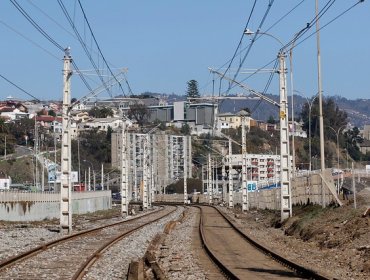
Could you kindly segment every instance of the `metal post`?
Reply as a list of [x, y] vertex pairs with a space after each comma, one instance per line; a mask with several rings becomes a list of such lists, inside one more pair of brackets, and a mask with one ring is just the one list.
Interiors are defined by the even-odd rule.
[[96, 176], [95, 169], [91, 170], [93, 171], [93, 190], [96, 191]]
[[[148, 180], [147, 178], [148, 197], [148, 206], [149, 208], [152, 207], [152, 168], [153, 164], [152, 151], [152, 146], [150, 140], [150, 135], [148, 134], [147, 133], [146, 138], [148, 150], [147, 156], [148, 154], [147, 174]], [[150, 170], [149, 168], [150, 165]]]
[[186, 204], [188, 203], [187, 186], [187, 145], [187, 136], [183, 136], [183, 148], [184, 166], [184, 185], [184, 204]]
[[72, 232], [72, 216], [71, 189], [72, 189], [70, 176], [71, 170], [71, 142], [70, 131], [71, 125], [70, 114], [70, 110], [69, 108], [71, 99], [70, 90], [70, 80], [72, 73], [70, 69], [70, 65], [72, 61], [68, 48], [65, 52], [63, 60], [64, 64], [63, 71], [63, 106], [62, 113], [63, 111], [62, 120], [62, 136], [61, 159], [61, 177], [60, 200], [60, 229], [63, 234], [66, 230], [68, 234]]
[[88, 168], [88, 191], [91, 191], [91, 179], [90, 166]]
[[226, 187], [226, 165], [226, 157], [224, 153], [224, 147], [222, 147], [222, 156], [223, 154], [222, 161], [222, 202], [226, 202], [226, 192], [227, 194]]
[[[315, 10], [317, 19], [316, 22], [316, 27], [317, 49], [317, 56], [318, 78], [318, 83], [319, 105], [319, 117], [320, 139], [320, 148], [321, 170], [322, 174], [324, 177], [325, 163], [324, 139], [324, 129], [323, 114], [322, 99], [323, 99], [322, 95], [322, 90], [321, 67], [321, 63], [320, 40], [320, 32], [318, 12], [318, 0], [316, 0], [315, 6]], [[322, 184], [322, 203], [323, 207], [326, 207], [326, 202], [324, 184]]]
[[146, 135], [145, 138], [143, 140], [143, 176], [143, 210], [147, 210], [148, 208], [148, 201], [147, 176], [148, 171], [147, 170], [147, 163], [148, 165], [147, 158], [147, 154], [148, 150], [147, 145], [148, 144], [147, 142]]
[[137, 172], [137, 149], [136, 145], [137, 141], [136, 136], [137, 138], [136, 134], [133, 134], [133, 164], [134, 172], [133, 170], [134, 182], [134, 200], [137, 201], [138, 201], [138, 197]]
[[230, 138], [229, 140], [229, 153], [228, 157], [229, 175], [229, 208], [233, 208], [233, 184], [232, 169], [232, 144]]
[[128, 214], [128, 199], [127, 195], [128, 191], [127, 172], [127, 154], [126, 127], [126, 123], [124, 119], [122, 120], [121, 129], [121, 181], [121, 216], [125, 218]]
[[289, 149], [289, 139], [288, 116], [288, 104], [287, 99], [286, 78], [285, 55], [283, 52], [279, 52], [278, 56], [279, 62], [279, 81], [280, 103], [280, 139], [280, 161], [281, 169], [280, 173], [281, 181], [281, 219], [282, 221], [292, 216], [291, 193], [291, 185], [290, 179], [291, 169], [291, 165]]
[[356, 210], [357, 206], [356, 192], [355, 179], [354, 168], [354, 164], [352, 161], [352, 189], [354, 197], [353, 196], [354, 200], [354, 207]]
[[242, 211], [244, 212], [249, 210], [248, 192], [247, 185], [247, 168], [246, 163], [247, 165], [246, 152], [247, 154], [246, 147], [246, 116], [242, 114], [241, 118], [242, 126]]
[[212, 177], [211, 160], [211, 156], [209, 152], [208, 157], [208, 172], [207, 189], [208, 194], [209, 198], [209, 204], [212, 204], [213, 196], [212, 198], [213, 192], [211, 183]]
[[104, 166], [102, 162], [101, 169], [101, 190], [104, 190]]

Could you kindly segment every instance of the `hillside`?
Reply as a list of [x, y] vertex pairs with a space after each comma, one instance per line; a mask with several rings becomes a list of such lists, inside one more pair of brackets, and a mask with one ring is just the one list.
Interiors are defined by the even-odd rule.
[[[258, 100], [226, 100], [220, 103], [220, 112], [236, 112], [243, 108], [247, 107], [251, 109], [252, 113], [252, 117], [259, 120], [267, 120], [271, 115], [277, 120], [278, 112], [278, 108], [266, 102], [261, 102]], [[370, 99], [362, 99], [350, 100], [343, 97], [336, 96], [333, 97], [339, 108], [347, 112], [349, 123], [362, 129], [365, 124], [370, 124]], [[295, 119], [299, 116], [303, 106], [307, 101], [304, 97], [295, 94], [294, 99], [294, 107]], [[270, 98], [278, 102], [280, 98], [276, 95], [266, 95]], [[289, 96], [289, 115], [291, 112], [291, 102]]]

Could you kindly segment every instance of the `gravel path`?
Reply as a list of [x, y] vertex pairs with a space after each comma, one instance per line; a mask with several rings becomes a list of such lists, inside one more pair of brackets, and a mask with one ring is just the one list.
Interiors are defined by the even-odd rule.
[[184, 219], [166, 236], [166, 238], [157, 255], [157, 259], [159, 259], [159, 264], [168, 279], [187, 280], [198, 280], [207, 279], [200, 264], [200, 261], [198, 257], [192, 249], [192, 243], [194, 227], [198, 228], [196, 221], [197, 209], [191, 207], [186, 210]]

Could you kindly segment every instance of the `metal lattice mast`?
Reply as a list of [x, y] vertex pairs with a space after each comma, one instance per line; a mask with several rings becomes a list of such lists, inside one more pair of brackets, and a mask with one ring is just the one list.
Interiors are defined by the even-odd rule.
[[146, 210], [148, 209], [148, 184], [147, 180], [148, 174], [148, 160], [147, 156], [148, 150], [148, 145], [146, 135], [144, 139], [143, 137], [143, 177], [142, 175], [143, 183], [143, 209]]
[[184, 204], [187, 204], [188, 200], [187, 189], [187, 175], [188, 169], [187, 148], [188, 146], [187, 139], [188, 141], [187, 136], [183, 136], [183, 149], [184, 167], [184, 171], [183, 169], [184, 177]]
[[72, 187], [70, 175], [71, 173], [71, 143], [70, 130], [71, 126], [70, 113], [70, 109], [69, 111], [71, 97], [70, 88], [70, 80], [72, 73], [70, 66], [72, 62], [72, 59], [69, 52], [69, 49], [66, 49], [63, 61], [64, 61], [63, 74], [63, 103], [62, 134], [61, 161], [61, 177], [60, 200], [60, 229], [64, 234], [66, 230], [69, 235], [72, 231]]
[[244, 115], [241, 115], [242, 127], [242, 211], [248, 211], [249, 209], [248, 193], [247, 184], [247, 161], [246, 140], [246, 115], [242, 114]]
[[231, 171], [232, 171], [232, 144], [230, 138], [229, 141], [229, 147], [228, 162], [229, 172], [228, 176], [229, 182], [229, 208], [233, 208], [233, 179]]
[[122, 217], [124, 217], [128, 215], [128, 184], [127, 179], [128, 181], [127, 162], [127, 141], [126, 136], [127, 138], [126, 129], [126, 124], [125, 120], [122, 121], [121, 132], [121, 213]]
[[134, 187], [134, 200], [137, 201], [138, 199], [138, 194], [137, 177], [137, 153], [136, 142], [137, 144], [136, 134], [132, 134], [133, 144], [132, 142], [133, 148], [133, 173], [134, 181], [133, 179]]
[[278, 58], [279, 60], [279, 81], [280, 103], [280, 138], [281, 136], [280, 145], [280, 161], [281, 169], [280, 173], [281, 183], [281, 219], [282, 221], [292, 216], [291, 193], [290, 173], [291, 165], [289, 154], [289, 140], [288, 117], [288, 107], [286, 81], [285, 55], [283, 52], [279, 52]]
[[226, 175], [226, 162], [224, 152], [224, 147], [222, 147], [222, 178], [222, 201], [225, 202], [226, 200], [226, 179], [225, 181]]
[[212, 155], [208, 154], [208, 172], [207, 189], [208, 194], [209, 198], [209, 204], [212, 204], [213, 196], [212, 198], [213, 193], [212, 184], [211, 179], [212, 181], [212, 173], [211, 160], [211, 156]]
[[147, 134], [145, 136], [147, 142], [147, 146], [148, 150], [147, 155], [148, 159], [147, 160], [147, 174], [147, 182], [148, 202], [148, 207], [151, 207], [152, 205], [152, 188], [153, 172], [153, 168], [152, 170], [153, 164], [153, 156], [152, 158], [153, 152], [152, 147], [150, 139], [151, 135]]

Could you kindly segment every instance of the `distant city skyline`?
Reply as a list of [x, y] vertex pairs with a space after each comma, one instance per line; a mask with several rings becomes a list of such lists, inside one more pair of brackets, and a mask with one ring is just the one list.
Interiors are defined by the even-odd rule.
[[[119, 68], [127, 68], [126, 78], [130, 87], [123, 81], [122, 88], [114, 85], [111, 95], [129, 94], [130, 88], [134, 94], [149, 92], [184, 95], [186, 91], [188, 80], [197, 79], [201, 95], [233, 93], [242, 93], [241, 89], [234, 87], [229, 91], [227, 82], [220, 84], [219, 77], [209, 73], [208, 67], [223, 70], [228, 66], [246, 26], [252, 31], [256, 31], [266, 13], [267, 17], [260, 28], [286, 44], [314, 18], [315, 8], [314, 1], [272, 1], [271, 10], [267, 7], [268, 1], [258, 1], [252, 13], [253, 1], [234, 0], [232, 4], [225, 1], [143, 1], [114, 0], [107, 2], [80, 1], [98, 44], [112, 72], [116, 73]], [[365, 1], [341, 15], [345, 11], [358, 2], [357, 0], [336, 1], [320, 19], [321, 33], [323, 96], [340, 96], [350, 99], [370, 98], [370, 81], [366, 67], [370, 61], [370, 38], [366, 26], [370, 26], [369, 1]], [[2, 69], [0, 73], [23, 89], [41, 100], [62, 100], [62, 60], [64, 53], [40, 34], [21, 14], [10, 1], [2, 2], [0, 14], [0, 34], [2, 38]], [[57, 1], [16, 1], [45, 33], [63, 48], [71, 46], [71, 55], [80, 70], [94, 69]], [[230, 70], [235, 70], [243, 61], [237, 80], [246, 82], [249, 87], [262, 92], [268, 82], [268, 73], [254, 75], [248, 78], [247, 69], [258, 69], [276, 58], [280, 45], [269, 36], [261, 35], [243, 60], [252, 37], [244, 36], [241, 42], [241, 52], [236, 55]], [[304, 38], [315, 31], [314, 25], [301, 40], [297, 40], [297, 46], [293, 51], [294, 88], [309, 98], [316, 94], [317, 86], [316, 35], [300, 43]], [[78, 1], [62, 1], [87, 50], [98, 68], [103, 68], [103, 75], [110, 74], [91, 35]], [[32, 99], [0, 77], [1, 100], [9, 96], [25, 100]], [[90, 92], [75, 72], [72, 78], [72, 97], [80, 98]], [[93, 70], [83, 77], [93, 90], [101, 85]], [[266, 92], [278, 95], [278, 80], [276, 74]], [[328, 2], [320, 0], [320, 9]], [[109, 97], [108, 93], [102, 93], [99, 98]], [[286, 61], [289, 75], [289, 52]], [[233, 77], [235, 72], [228, 72], [228, 76]], [[274, 64], [267, 64], [270, 70]], [[337, 15], [338, 19], [329, 24]]]

